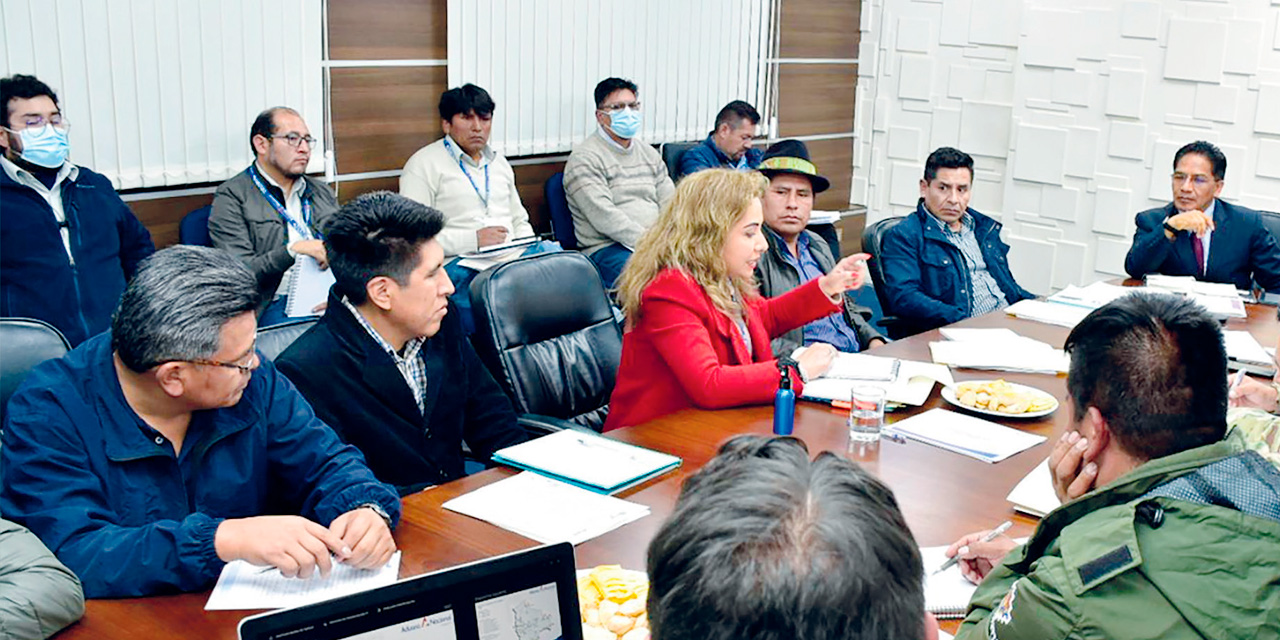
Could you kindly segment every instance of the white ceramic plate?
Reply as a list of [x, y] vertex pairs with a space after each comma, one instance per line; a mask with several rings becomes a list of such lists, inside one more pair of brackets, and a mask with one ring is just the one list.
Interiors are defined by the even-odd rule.
[[[1011, 387], [1020, 392], [1029, 393], [1049, 398], [1053, 403], [1049, 408], [1044, 410], [1017, 414], [995, 411], [966, 405], [960, 402], [952, 387], [943, 387], [941, 393], [943, 399], [952, 404], [965, 410], [995, 417], [1019, 419], [1044, 417], [1051, 414], [1059, 408], [1059, 401], [1048, 393], [1036, 388], [1015, 383], [1008, 383]], [[993, 382], [995, 380], [965, 380], [955, 384]]]

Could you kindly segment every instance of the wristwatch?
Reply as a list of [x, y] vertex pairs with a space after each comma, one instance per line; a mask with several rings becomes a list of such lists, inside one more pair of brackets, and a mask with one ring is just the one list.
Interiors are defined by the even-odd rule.
[[1172, 226], [1169, 222], [1167, 218], [1163, 221], [1163, 228], [1170, 233], [1177, 235], [1179, 230]]
[[388, 513], [379, 505], [375, 503], [363, 503], [365, 504], [358, 505], [357, 508], [367, 508], [373, 511], [384, 520], [389, 530], [392, 528], [392, 522]]

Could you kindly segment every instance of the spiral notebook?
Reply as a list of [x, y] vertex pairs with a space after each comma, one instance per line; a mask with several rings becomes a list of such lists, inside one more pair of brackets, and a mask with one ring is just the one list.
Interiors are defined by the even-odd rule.
[[300, 317], [318, 315], [313, 309], [322, 303], [326, 302], [330, 288], [336, 282], [331, 270], [327, 268], [322, 269], [313, 257], [305, 255], [298, 255], [295, 261], [293, 279], [288, 290], [288, 296], [286, 312], [290, 317]]
[[954, 566], [939, 573], [932, 573], [947, 561], [945, 553], [947, 546], [920, 547], [922, 562], [925, 572], [925, 609], [939, 618], [962, 618], [966, 613], [968, 605], [977, 587], [963, 576], [958, 567]]

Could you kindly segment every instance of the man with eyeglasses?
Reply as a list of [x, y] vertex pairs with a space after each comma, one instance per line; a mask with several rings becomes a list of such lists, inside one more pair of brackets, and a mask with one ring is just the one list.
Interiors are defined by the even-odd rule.
[[1142, 278], [1151, 273], [1179, 276], [1191, 275], [1202, 281], [1234, 284], [1237, 289], [1252, 290], [1254, 282], [1267, 291], [1280, 290], [1280, 249], [1257, 211], [1218, 199], [1223, 188], [1227, 161], [1222, 151], [1210, 142], [1196, 141], [1183, 146], [1175, 153], [1172, 180], [1173, 201], [1169, 205], [1137, 213], [1134, 240], [1125, 262], [1125, 269], [1132, 278]]
[[612, 287], [640, 237], [656, 220], [661, 207], [674, 195], [674, 186], [664, 162], [655, 149], [637, 138], [641, 123], [641, 107], [636, 84], [622, 78], [607, 78], [599, 83], [594, 90], [597, 131], [573, 149], [564, 171], [564, 185], [579, 247], [596, 265], [607, 289]]
[[112, 313], [140, 261], [155, 252], [150, 235], [125, 204], [106, 177], [69, 161], [68, 122], [51, 87], [33, 76], [17, 74], [0, 80], [0, 101], [5, 113], [0, 135], [0, 249], [0, 316], [37, 318], [55, 326], [73, 346], [108, 328]]
[[253, 274], [237, 259], [212, 247], [178, 246], [163, 250], [143, 262], [123, 296], [110, 331], [96, 336], [62, 358], [36, 366], [10, 401], [0, 451], [0, 513], [31, 530], [81, 579], [87, 598], [129, 597], [209, 588], [226, 563], [237, 559], [274, 568], [289, 577], [328, 573], [335, 561], [361, 569], [384, 566], [396, 549], [390, 532], [401, 510], [395, 489], [376, 480], [358, 449], [343, 444], [283, 375], [254, 349], [259, 286]]
[[[339, 209], [334, 194], [324, 182], [305, 175], [315, 139], [300, 115], [289, 107], [272, 107], [261, 112], [252, 124], [249, 141], [256, 159], [246, 170], [220, 185], [215, 194], [209, 228], [213, 246], [228, 251], [245, 262], [257, 278], [265, 307], [260, 314], [259, 325], [268, 326], [292, 319], [286, 312], [289, 291], [296, 273], [295, 264], [299, 254], [314, 259], [322, 269], [328, 267], [322, 239], [324, 224]], [[323, 312], [323, 304], [312, 311]]]

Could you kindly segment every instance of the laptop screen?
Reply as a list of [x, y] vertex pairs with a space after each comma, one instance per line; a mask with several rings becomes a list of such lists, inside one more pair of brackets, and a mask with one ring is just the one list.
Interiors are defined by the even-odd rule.
[[240, 622], [239, 635], [242, 640], [482, 640], [582, 640], [572, 544], [561, 543], [506, 555], [403, 580], [388, 586], [321, 603], [248, 617]]

